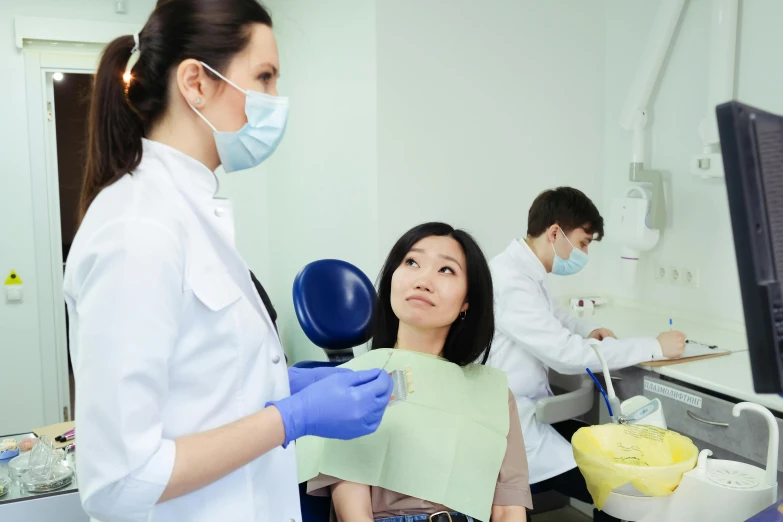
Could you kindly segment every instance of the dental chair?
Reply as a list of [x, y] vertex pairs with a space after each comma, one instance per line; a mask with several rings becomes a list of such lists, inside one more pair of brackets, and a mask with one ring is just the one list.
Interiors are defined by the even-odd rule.
[[[341, 260], [319, 260], [306, 265], [296, 277], [293, 286], [293, 302], [299, 324], [309, 340], [326, 352], [329, 361], [302, 361], [293, 365], [302, 368], [311, 368], [323, 366], [336, 366], [353, 358], [353, 348], [366, 343], [371, 338], [371, 323], [376, 297], [375, 289], [369, 278], [356, 266]], [[328, 522], [332, 500], [328, 497], [315, 497], [306, 494], [306, 484], [300, 484], [299, 489], [303, 522]]]
[[[357, 267], [344, 261], [327, 259], [313, 262], [305, 266], [296, 277], [293, 286], [293, 299], [295, 311], [301, 327], [309, 340], [326, 352], [331, 366], [341, 364], [353, 358], [353, 348], [367, 342], [371, 336], [371, 323], [376, 297], [374, 286], [368, 277]], [[324, 366], [313, 361], [297, 364], [298, 367]]]

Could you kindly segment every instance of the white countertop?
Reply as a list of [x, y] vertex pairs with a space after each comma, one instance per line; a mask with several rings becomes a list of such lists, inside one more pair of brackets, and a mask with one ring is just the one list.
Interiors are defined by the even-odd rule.
[[[744, 330], [740, 325], [729, 325], [683, 318], [672, 317], [674, 329], [683, 331], [690, 339], [731, 351], [730, 355], [701, 360], [644, 369], [743, 401], [755, 402], [777, 412], [783, 413], [783, 398], [775, 394], [758, 394], [754, 392], [747, 340]], [[584, 317], [597, 326], [609, 328], [620, 337], [657, 336], [660, 332], [669, 330], [669, 316], [653, 310], [645, 310], [629, 306], [609, 305], [597, 309], [594, 315]]]

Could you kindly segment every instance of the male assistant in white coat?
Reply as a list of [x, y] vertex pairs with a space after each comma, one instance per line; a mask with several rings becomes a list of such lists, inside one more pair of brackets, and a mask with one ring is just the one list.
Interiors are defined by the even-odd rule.
[[[506, 250], [491, 261], [496, 309], [496, 330], [488, 364], [506, 371], [511, 389], [516, 399], [525, 442], [530, 471], [530, 482], [546, 490], [554, 490], [587, 503], [592, 503], [583, 478], [577, 467], [569, 440], [580, 424], [573, 420], [551, 426], [538, 423], [535, 416], [537, 400], [553, 395], [548, 382], [548, 372], [550, 368], [562, 374], [582, 374], [587, 367], [595, 368], [600, 366], [587, 338], [601, 340], [601, 351], [611, 369], [632, 366], [646, 361], [681, 357], [685, 347], [685, 336], [681, 332], [667, 331], [654, 338], [631, 338], [618, 340], [610, 330], [602, 328], [595, 329], [560, 308], [547, 287], [547, 274], [566, 275], [577, 273], [587, 264], [590, 243], [603, 237], [603, 219], [592, 201], [580, 191], [569, 187], [562, 187], [539, 194], [529, 210], [527, 236], [510, 244]], [[595, 510], [594, 520], [616, 520], [605, 513]]]

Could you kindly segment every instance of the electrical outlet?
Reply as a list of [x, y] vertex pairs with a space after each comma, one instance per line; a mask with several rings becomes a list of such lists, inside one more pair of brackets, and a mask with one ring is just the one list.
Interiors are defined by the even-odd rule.
[[682, 283], [688, 287], [697, 288], [699, 287], [699, 273], [698, 269], [682, 268], [681, 273]]
[[666, 266], [658, 263], [655, 267], [655, 280], [659, 282], [666, 282], [669, 272]]
[[678, 284], [676, 285], [682, 284], [683, 277], [682, 274], [682, 270], [678, 267], [674, 266], [670, 266], [668, 270], [668, 281], [673, 284]]
[[656, 282], [688, 287], [693, 288], [699, 288], [700, 282], [699, 269], [675, 265], [668, 265], [661, 263], [656, 263], [654, 270], [654, 278]]

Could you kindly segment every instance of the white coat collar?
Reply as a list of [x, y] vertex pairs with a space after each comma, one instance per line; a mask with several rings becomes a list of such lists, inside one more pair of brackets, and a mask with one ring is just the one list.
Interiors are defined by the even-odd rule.
[[219, 182], [215, 174], [199, 161], [176, 149], [162, 143], [142, 138], [143, 154], [155, 157], [164, 164], [177, 188], [192, 196], [211, 199], [215, 197], [219, 188]]
[[525, 241], [522, 239], [518, 240], [514, 240], [509, 246], [506, 251], [512, 259], [516, 262], [515, 265], [524, 270], [525, 274], [535, 277], [536, 280], [543, 281], [546, 279], [547, 273], [543, 264]]

